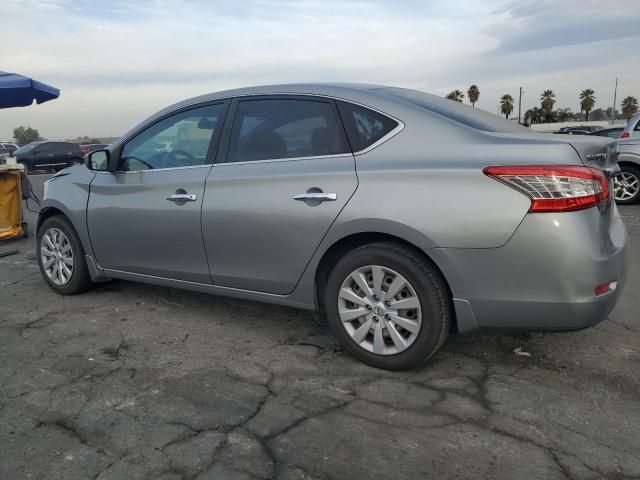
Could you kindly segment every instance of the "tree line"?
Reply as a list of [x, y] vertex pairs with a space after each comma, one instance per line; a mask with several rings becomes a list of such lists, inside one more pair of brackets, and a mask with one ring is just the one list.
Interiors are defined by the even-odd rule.
[[[595, 90], [591, 89], [586, 89], [579, 93], [579, 100], [581, 109], [579, 113], [572, 112], [570, 108], [554, 108], [556, 104], [556, 94], [551, 90], [544, 90], [540, 96], [540, 107], [536, 106], [526, 111], [523, 120], [525, 124], [560, 122], [579, 120], [589, 121], [590, 115], [593, 120], [606, 120], [610, 118], [619, 118], [620, 114], [617, 110], [613, 113], [611, 106], [605, 110], [600, 109], [594, 109], [596, 102]], [[621, 104], [622, 118], [627, 119], [639, 110], [640, 106], [637, 98], [633, 96], [628, 96], [623, 99]], [[509, 94], [503, 94], [499, 102], [501, 114], [508, 119], [514, 109], [514, 97]], [[474, 108], [480, 96], [480, 91], [477, 85], [472, 84], [467, 91], [467, 98]], [[460, 90], [456, 89], [447, 94], [445, 98], [462, 103], [466, 95]]]

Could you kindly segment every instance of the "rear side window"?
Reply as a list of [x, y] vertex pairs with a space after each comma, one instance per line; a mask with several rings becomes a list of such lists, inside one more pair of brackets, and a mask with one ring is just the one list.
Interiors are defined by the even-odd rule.
[[309, 100], [287, 99], [260, 99], [239, 101], [232, 129], [227, 162], [237, 162], [330, 155], [347, 153], [348, 149], [342, 128], [339, 122], [333, 105], [328, 102]]
[[344, 102], [338, 102], [338, 106], [347, 134], [352, 150], [356, 152], [363, 150], [367, 148], [382, 138], [398, 126], [398, 122], [384, 115], [364, 107]]

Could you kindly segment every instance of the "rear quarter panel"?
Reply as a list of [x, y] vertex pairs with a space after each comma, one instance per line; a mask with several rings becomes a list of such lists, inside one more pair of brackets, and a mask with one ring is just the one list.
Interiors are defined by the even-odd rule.
[[633, 163], [640, 166], [640, 142], [636, 141], [627, 142], [621, 141], [618, 142], [619, 150], [618, 159], [618, 163]]
[[581, 160], [570, 145], [533, 137], [529, 139], [503, 135], [483, 133], [434, 118], [423, 115], [406, 122], [405, 129], [399, 134], [370, 152], [356, 156], [356, 165], [359, 182], [358, 190], [337, 220], [334, 228], [343, 228], [344, 224], [368, 218], [374, 222], [387, 221], [408, 226], [421, 233], [422, 238], [417, 245], [422, 248], [446, 247], [453, 248], [494, 248], [505, 244], [514, 232], [529, 209], [530, 201], [526, 196], [485, 175], [482, 170], [489, 165], [564, 164], [579, 164]]

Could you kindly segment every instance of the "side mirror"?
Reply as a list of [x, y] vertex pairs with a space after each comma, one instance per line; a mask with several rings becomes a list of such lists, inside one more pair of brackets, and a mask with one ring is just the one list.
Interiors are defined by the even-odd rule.
[[107, 150], [96, 150], [86, 155], [86, 165], [90, 170], [97, 171], [107, 171], [109, 166], [110, 152]]

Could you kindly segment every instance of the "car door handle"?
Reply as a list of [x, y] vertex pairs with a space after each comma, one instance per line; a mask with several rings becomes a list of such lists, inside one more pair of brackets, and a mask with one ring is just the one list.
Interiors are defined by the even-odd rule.
[[337, 193], [311, 192], [306, 192], [306, 193], [295, 195], [293, 198], [294, 200], [303, 201], [313, 200], [322, 202], [323, 201], [337, 201]]
[[179, 193], [181, 194], [173, 194], [164, 198], [166, 198], [166, 200], [178, 202], [195, 201], [196, 201], [197, 197], [195, 194]]

